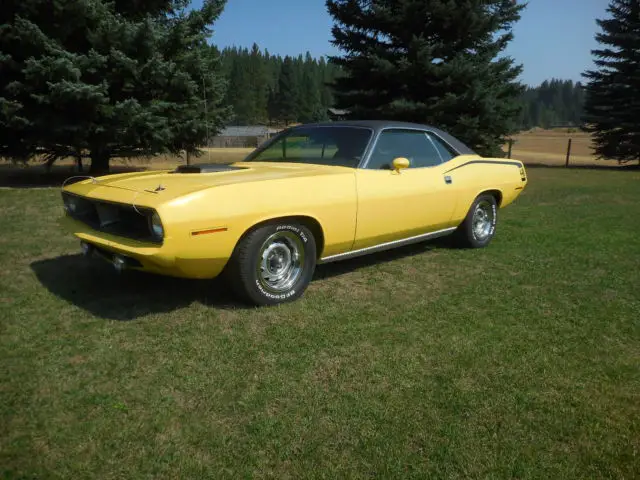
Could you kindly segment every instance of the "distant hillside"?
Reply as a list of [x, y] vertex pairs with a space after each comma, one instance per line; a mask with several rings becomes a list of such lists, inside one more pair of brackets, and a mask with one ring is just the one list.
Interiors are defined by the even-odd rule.
[[528, 88], [523, 95], [523, 109], [521, 113], [519, 124], [520, 128], [527, 129], [535, 127], [550, 128], [558, 126], [580, 126], [584, 102], [584, 91], [581, 83], [568, 80], [551, 79], [553, 80], [543, 82], [539, 87]]

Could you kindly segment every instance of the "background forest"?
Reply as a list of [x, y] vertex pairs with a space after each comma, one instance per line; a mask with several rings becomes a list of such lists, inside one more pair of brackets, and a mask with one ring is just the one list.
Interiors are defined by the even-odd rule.
[[[309, 53], [292, 58], [274, 55], [254, 44], [252, 48], [227, 48], [219, 52], [224, 76], [229, 81], [225, 103], [233, 108], [232, 125], [270, 124], [277, 125], [287, 123], [321, 121], [328, 119], [327, 109], [334, 106], [334, 99], [330, 85], [341, 73], [340, 68], [328, 62], [324, 57], [314, 59]], [[579, 126], [584, 104], [584, 92], [582, 83], [569, 80], [551, 79], [536, 87], [528, 87], [522, 95], [522, 109], [519, 120], [521, 130], [536, 127], [548, 128], [556, 126]]]

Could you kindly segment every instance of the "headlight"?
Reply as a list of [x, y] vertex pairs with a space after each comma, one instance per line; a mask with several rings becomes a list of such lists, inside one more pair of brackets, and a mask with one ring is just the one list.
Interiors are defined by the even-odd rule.
[[157, 239], [162, 239], [164, 235], [164, 232], [160, 217], [156, 211], [150, 216], [150, 229], [153, 236]]

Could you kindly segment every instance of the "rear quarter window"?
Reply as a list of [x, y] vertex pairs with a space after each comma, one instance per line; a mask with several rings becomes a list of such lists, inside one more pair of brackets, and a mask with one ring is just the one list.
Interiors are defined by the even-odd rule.
[[436, 135], [432, 133], [428, 133], [429, 138], [430, 138], [439, 154], [442, 160], [442, 162], [446, 162], [458, 155], [450, 146], [443, 141]]

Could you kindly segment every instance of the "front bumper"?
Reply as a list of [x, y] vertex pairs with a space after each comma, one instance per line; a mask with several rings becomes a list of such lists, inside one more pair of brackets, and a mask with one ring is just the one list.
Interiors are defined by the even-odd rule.
[[201, 279], [212, 278], [220, 274], [228, 261], [228, 256], [223, 256], [211, 258], [192, 258], [183, 251], [177, 252], [173, 243], [168, 239], [161, 245], [143, 242], [136, 240], [117, 236], [94, 230], [85, 224], [66, 215], [60, 220], [63, 227], [72, 233], [92, 250], [92, 252], [114, 264], [124, 258], [125, 264], [121, 265], [121, 269], [130, 269], [144, 271], [151, 273], [175, 277]]

